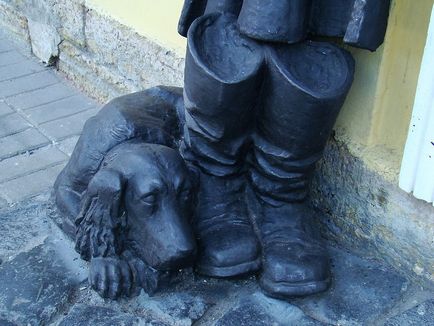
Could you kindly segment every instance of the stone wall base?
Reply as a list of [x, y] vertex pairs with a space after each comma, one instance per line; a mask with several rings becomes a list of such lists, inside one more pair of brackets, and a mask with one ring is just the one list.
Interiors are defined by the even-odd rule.
[[181, 86], [183, 82], [184, 58], [169, 50], [165, 49], [114, 20], [86, 6], [85, 1], [81, 0], [41, 0], [35, 5], [34, 1], [26, 0], [0, 0], [0, 26], [9, 30], [14, 38], [28, 43], [34, 55], [47, 64], [56, 64], [59, 70], [63, 73], [79, 87], [102, 102], [114, 97], [131, 92], [162, 84], [173, 86]]
[[[114, 97], [160, 84], [182, 86], [184, 59], [139, 35], [132, 30], [86, 6], [83, 0], [41, 0], [36, 7], [32, 1], [0, 0], [0, 27], [8, 29], [10, 35], [27, 43], [42, 61], [55, 63], [61, 71], [79, 87], [102, 102]], [[312, 201], [323, 216], [321, 220], [325, 235], [331, 240], [362, 255], [382, 259], [410, 277], [429, 287], [434, 285], [434, 207], [411, 196], [366, 167], [362, 160], [351, 155], [344, 144], [331, 140], [313, 181]]]

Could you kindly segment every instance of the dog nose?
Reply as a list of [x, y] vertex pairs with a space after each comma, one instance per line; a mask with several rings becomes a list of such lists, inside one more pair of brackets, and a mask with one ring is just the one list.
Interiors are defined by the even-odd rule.
[[176, 269], [180, 269], [192, 266], [195, 260], [197, 250], [195, 245], [187, 248], [181, 248], [171, 255], [171, 257], [164, 263], [163, 264], [162, 268], [165, 269], [169, 269], [173, 270]]
[[154, 268], [162, 270], [173, 270], [180, 269], [192, 266], [195, 260], [197, 249], [195, 241], [193, 237], [188, 234], [182, 234], [177, 237], [170, 242], [168, 244], [165, 249], [159, 253], [158, 266], [154, 266]]

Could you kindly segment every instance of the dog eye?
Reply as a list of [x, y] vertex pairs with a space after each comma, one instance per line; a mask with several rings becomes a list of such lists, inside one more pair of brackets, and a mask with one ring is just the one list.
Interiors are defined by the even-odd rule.
[[141, 201], [145, 204], [149, 206], [154, 206], [157, 200], [157, 194], [153, 193], [149, 193], [141, 197]]
[[191, 196], [191, 189], [185, 189], [181, 191], [179, 195], [180, 195], [180, 198], [182, 198], [186, 200], [189, 200]]

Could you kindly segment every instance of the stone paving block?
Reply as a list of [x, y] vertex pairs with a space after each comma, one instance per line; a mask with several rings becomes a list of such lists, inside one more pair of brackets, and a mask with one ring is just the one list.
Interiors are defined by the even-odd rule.
[[16, 50], [11, 50], [13, 51], [4, 52], [0, 53], [0, 67], [22, 62], [28, 60], [30, 60]]
[[64, 163], [40, 171], [0, 184], [0, 191], [6, 199], [12, 203], [16, 203], [28, 198], [42, 193], [52, 188], [53, 185], [56, 178], [63, 168], [65, 164]]
[[[69, 302], [74, 296], [81, 282], [85, 280], [85, 274], [81, 267], [71, 259], [78, 257], [71, 248], [67, 248], [64, 243], [51, 243], [47, 241], [42, 245], [34, 248], [27, 252], [20, 253], [15, 258], [0, 265], [0, 281], [2, 285], [0, 289], [0, 310], [5, 320], [23, 325], [46, 325], [58, 314], [63, 312]], [[64, 259], [69, 255], [68, 262]]]
[[41, 170], [65, 161], [68, 157], [54, 146], [49, 146], [38, 150], [28, 152], [28, 153], [6, 159], [0, 162], [0, 182], [8, 181], [27, 174]]
[[5, 319], [1, 318], [1, 314], [0, 317], [0, 325], [3, 326], [18, 326], [18, 325], [9, 321]]
[[45, 87], [59, 82], [58, 78], [53, 71], [49, 70], [39, 72], [26, 76], [0, 82], [0, 97], [6, 97], [16, 95], [21, 93], [30, 91]]
[[50, 233], [50, 220], [46, 217], [47, 203], [47, 196], [39, 196], [35, 198], [11, 207], [7, 206], [0, 209], [0, 259], [6, 262], [11, 257], [22, 251], [27, 250], [42, 244]]
[[57, 147], [62, 151], [69, 156], [71, 156], [74, 149], [78, 141], [79, 137], [80, 136], [75, 136], [68, 138], [61, 141], [57, 144]]
[[26, 115], [30, 120], [40, 124], [76, 114], [77, 113], [84, 111], [92, 107], [95, 107], [95, 102], [81, 95], [77, 95], [70, 97], [31, 109], [25, 112]]
[[0, 100], [0, 117], [14, 112], [5, 102], [1, 102]]
[[423, 326], [434, 325], [434, 300], [429, 300], [395, 317], [388, 320], [385, 324], [385, 326]]
[[1, 193], [0, 196], [0, 209], [7, 206], [8, 204], [7, 200], [1, 196]]
[[282, 301], [272, 299], [265, 296], [261, 293], [257, 292], [249, 298], [241, 300], [236, 307], [230, 310], [225, 314], [216, 322], [216, 326], [247, 326], [292, 325], [317, 326], [326, 325], [305, 315], [305, 313], [297, 307]]
[[134, 310], [135, 314], [145, 317], [150, 316], [157, 320], [169, 325], [189, 326], [201, 318], [210, 307], [210, 304], [201, 296], [185, 292], [174, 291], [172, 287], [172, 290], [168, 290], [169, 293], [161, 294], [154, 297], [150, 297], [146, 294], [142, 293], [135, 301], [136, 308]]
[[68, 85], [62, 83], [58, 83], [49, 86], [32, 91], [21, 94], [11, 97], [6, 100], [10, 105], [17, 109], [25, 110], [31, 108], [35, 107], [49, 103], [77, 94], [75, 90]]
[[[110, 308], [77, 304], [59, 324], [59, 326], [86, 326], [90, 325], [95, 326], [132, 326], [139, 325], [140, 319], [130, 314], [123, 313]], [[146, 323], [146, 325], [157, 325], [152, 323]]]
[[0, 118], [0, 137], [4, 137], [27, 129], [31, 127], [31, 124], [29, 123], [17, 113], [14, 113]]
[[29, 60], [14, 64], [9, 65], [0, 67], [0, 82], [5, 80], [12, 79], [29, 75], [42, 71], [50, 69], [42, 65]]
[[5, 52], [11, 51], [15, 49], [13, 45], [13, 44], [6, 40], [0, 40], [0, 53]]
[[99, 110], [99, 108], [95, 109], [90, 109], [86, 111], [64, 118], [45, 123], [38, 126], [50, 137], [56, 140], [61, 140], [71, 136], [79, 135], [87, 119], [95, 115]]
[[306, 313], [310, 316], [316, 319], [330, 324], [349, 325], [370, 325], [398, 302], [405, 292], [408, 286], [406, 279], [399, 275], [393, 270], [374, 261], [364, 260], [341, 250], [331, 249], [331, 254], [333, 282], [331, 287], [327, 292], [302, 299], [292, 301], [292, 303], [298, 306]]
[[49, 144], [50, 140], [43, 135], [37, 130], [35, 128], [31, 128], [19, 133], [14, 134], [8, 137], [0, 138], [0, 160], [6, 158], [29, 151], [36, 149]]

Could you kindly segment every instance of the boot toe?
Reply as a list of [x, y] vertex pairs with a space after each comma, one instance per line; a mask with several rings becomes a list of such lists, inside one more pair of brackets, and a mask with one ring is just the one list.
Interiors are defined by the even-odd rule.
[[300, 296], [304, 296], [324, 291], [328, 288], [330, 282], [329, 265], [327, 255], [307, 254], [302, 255], [288, 254], [283, 250], [278, 248], [274, 248], [266, 252], [263, 264], [263, 272], [260, 279], [261, 286], [268, 295], [279, 298], [284, 298]]
[[244, 274], [258, 270], [260, 265], [259, 244], [257, 239], [251, 228], [230, 226], [230, 228], [223, 228], [208, 234], [199, 243], [201, 244], [199, 261], [197, 265], [197, 270], [202, 274], [215, 277], [229, 277]]

